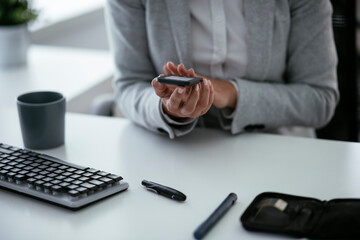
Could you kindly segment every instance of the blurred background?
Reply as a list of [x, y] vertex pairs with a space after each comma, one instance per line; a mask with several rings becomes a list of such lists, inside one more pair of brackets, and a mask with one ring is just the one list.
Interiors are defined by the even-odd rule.
[[[76, 82], [85, 82], [74, 94], [71, 90], [63, 90], [69, 92], [68, 111], [93, 114], [122, 116], [120, 113], [96, 111], [100, 105], [106, 103], [111, 93], [111, 77], [113, 72], [112, 59], [109, 48], [104, 15], [104, 8], [105, 0], [32, 0], [31, 4], [33, 8], [39, 11], [38, 17], [29, 26], [31, 44], [27, 66], [18, 67], [0, 68], [0, 87], [4, 88], [1, 82], [8, 84], [4, 78], [14, 77], [21, 70], [27, 76], [36, 79], [31, 81], [37, 81], [35, 72], [37, 68], [33, 66], [31, 61], [40, 61], [39, 66], [49, 65], [47, 69], [54, 69], [49, 61], [54, 60], [57, 66], [62, 66], [60, 75], [64, 78], [73, 78], [70, 85]], [[334, 37], [339, 58], [338, 77], [341, 99], [333, 119], [327, 126], [317, 132], [319, 138], [349, 141], [359, 141], [359, 117], [360, 104], [359, 77], [360, 64], [358, 60], [360, 45], [360, 0], [331, 0], [334, 9], [333, 18]], [[75, 61], [77, 57], [87, 58], [90, 63], [84, 63], [84, 67], [80, 69], [73, 67], [83, 62], [79, 60]], [[48, 54], [48, 58], [39, 60], [44, 54]], [[73, 71], [72, 74], [64, 75], [66, 71]], [[91, 86], [84, 86], [92, 81]], [[96, 80], [87, 80], [96, 77]]]

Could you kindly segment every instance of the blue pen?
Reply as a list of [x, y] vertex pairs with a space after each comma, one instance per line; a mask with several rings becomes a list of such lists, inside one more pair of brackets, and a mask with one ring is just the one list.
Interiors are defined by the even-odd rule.
[[234, 193], [230, 193], [227, 197], [213, 213], [196, 229], [194, 233], [194, 237], [199, 240], [203, 238], [207, 233], [223, 216], [237, 200], [237, 195]]

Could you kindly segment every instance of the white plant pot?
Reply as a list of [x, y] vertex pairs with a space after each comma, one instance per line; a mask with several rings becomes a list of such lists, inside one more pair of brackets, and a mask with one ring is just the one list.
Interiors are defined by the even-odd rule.
[[21, 64], [26, 63], [27, 59], [27, 55], [28, 49], [30, 43], [30, 39], [28, 29], [26, 23], [21, 25], [11, 26], [0, 26], [0, 67], [5, 67], [13, 65]]

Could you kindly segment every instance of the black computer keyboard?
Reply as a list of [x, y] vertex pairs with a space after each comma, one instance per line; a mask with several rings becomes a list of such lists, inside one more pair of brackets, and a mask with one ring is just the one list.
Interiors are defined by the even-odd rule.
[[66, 162], [51, 156], [24, 149], [19, 148], [0, 143], [0, 186], [38, 198], [73, 209], [79, 208], [106, 197], [125, 190], [130, 186], [120, 176], [95, 169], [81, 166]]

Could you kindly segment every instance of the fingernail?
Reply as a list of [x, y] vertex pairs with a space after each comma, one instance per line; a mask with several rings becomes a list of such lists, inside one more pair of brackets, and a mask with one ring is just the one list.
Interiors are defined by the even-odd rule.
[[203, 79], [204, 83], [204, 85], [208, 85], [208, 80], [207, 79]]
[[195, 88], [196, 91], [199, 91], [199, 85], [196, 85]]
[[183, 88], [178, 88], [178, 93], [181, 94], [185, 91], [184, 90]]

